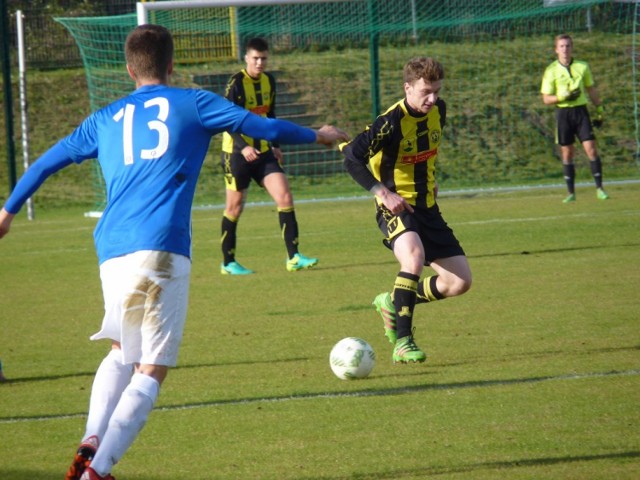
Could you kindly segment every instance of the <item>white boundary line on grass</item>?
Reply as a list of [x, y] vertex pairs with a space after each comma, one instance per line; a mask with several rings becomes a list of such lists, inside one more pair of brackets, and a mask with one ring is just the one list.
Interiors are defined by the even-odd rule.
[[[454, 190], [445, 190], [440, 192], [439, 196], [445, 197], [450, 196], [473, 195], [482, 194], [505, 193], [520, 191], [528, 191], [566, 188], [566, 186], [557, 184], [549, 184], [545, 185], [518, 186], [487, 188], [458, 189]], [[296, 204], [311, 203], [316, 203], [372, 200], [372, 195], [358, 195], [347, 197], [331, 197], [294, 200]], [[605, 183], [608, 185], [617, 185], [636, 184], [640, 183], [640, 179], [628, 179], [624, 180], [613, 180]], [[192, 210], [207, 210], [222, 209], [226, 206], [223, 204], [218, 204], [214, 205], [206, 205], [194, 206]], [[259, 202], [248, 202], [244, 207], [259, 206], [268, 206], [273, 205], [273, 201], [261, 201]], [[586, 187], [593, 186], [593, 184], [585, 182], [583, 183], [577, 183], [575, 187]]]
[[[518, 379], [492, 380], [478, 380], [463, 382], [409, 386], [385, 389], [365, 390], [350, 392], [335, 392], [303, 394], [287, 396], [255, 398], [235, 400], [220, 400], [208, 402], [203, 402], [186, 405], [167, 406], [154, 408], [155, 412], [166, 412], [226, 406], [235, 406], [264, 403], [275, 403], [291, 401], [322, 399], [357, 398], [410, 394], [427, 391], [453, 390], [511, 385], [541, 383], [550, 381], [577, 380], [596, 378], [605, 378], [640, 375], [640, 370], [626, 370], [624, 371], [594, 372], [579, 374], [569, 374]], [[24, 423], [53, 420], [60, 420], [86, 417], [85, 413], [54, 415], [23, 418], [0, 418], [0, 424], [7, 424]]]

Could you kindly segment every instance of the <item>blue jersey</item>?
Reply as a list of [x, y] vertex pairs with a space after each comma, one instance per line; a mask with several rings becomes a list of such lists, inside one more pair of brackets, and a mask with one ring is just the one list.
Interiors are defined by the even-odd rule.
[[79, 163], [87, 159], [98, 158], [105, 179], [107, 194], [107, 206], [95, 229], [94, 236], [99, 262], [140, 250], [158, 250], [191, 256], [191, 209], [197, 181], [212, 135], [225, 131], [240, 132], [289, 143], [311, 143], [316, 139], [314, 131], [285, 121], [261, 118], [217, 95], [203, 90], [175, 88], [164, 85], [142, 86], [129, 95], [93, 113], [70, 135], [61, 141], [29, 168], [8, 200], [5, 208], [11, 213], [17, 212], [26, 198], [52, 173], [73, 162]]

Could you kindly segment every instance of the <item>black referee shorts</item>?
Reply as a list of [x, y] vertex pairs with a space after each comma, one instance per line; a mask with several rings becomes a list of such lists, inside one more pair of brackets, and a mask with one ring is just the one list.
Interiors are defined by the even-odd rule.
[[556, 108], [556, 123], [557, 127], [556, 136], [556, 143], [562, 146], [574, 145], [576, 136], [582, 142], [589, 140], [596, 140], [587, 107], [584, 105], [576, 107]]

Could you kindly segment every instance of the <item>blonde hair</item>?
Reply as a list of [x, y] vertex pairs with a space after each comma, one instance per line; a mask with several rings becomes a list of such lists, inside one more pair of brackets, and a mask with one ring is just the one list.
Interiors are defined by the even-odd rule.
[[568, 34], [559, 34], [561, 35], [557, 35], [554, 40], [554, 46], [558, 46], [557, 45], [560, 40], [569, 40], [569, 41], [572, 47], [573, 46], [573, 42], [572, 37]]

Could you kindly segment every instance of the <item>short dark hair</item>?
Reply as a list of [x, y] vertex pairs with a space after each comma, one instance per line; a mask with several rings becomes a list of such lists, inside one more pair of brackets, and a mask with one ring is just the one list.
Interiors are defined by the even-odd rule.
[[127, 63], [134, 73], [137, 78], [148, 79], [163, 79], [167, 74], [171, 63], [173, 59], [173, 40], [170, 31], [163, 26], [151, 24], [145, 24], [137, 27], [129, 33], [125, 42], [125, 58]]
[[246, 51], [253, 50], [260, 52], [264, 52], [269, 50], [268, 42], [264, 39], [259, 37], [254, 37], [249, 40], [246, 45]]
[[437, 61], [430, 57], [415, 57], [407, 62], [404, 68], [403, 73], [404, 82], [411, 84], [422, 78], [427, 82], [432, 82], [444, 79], [444, 67]]

